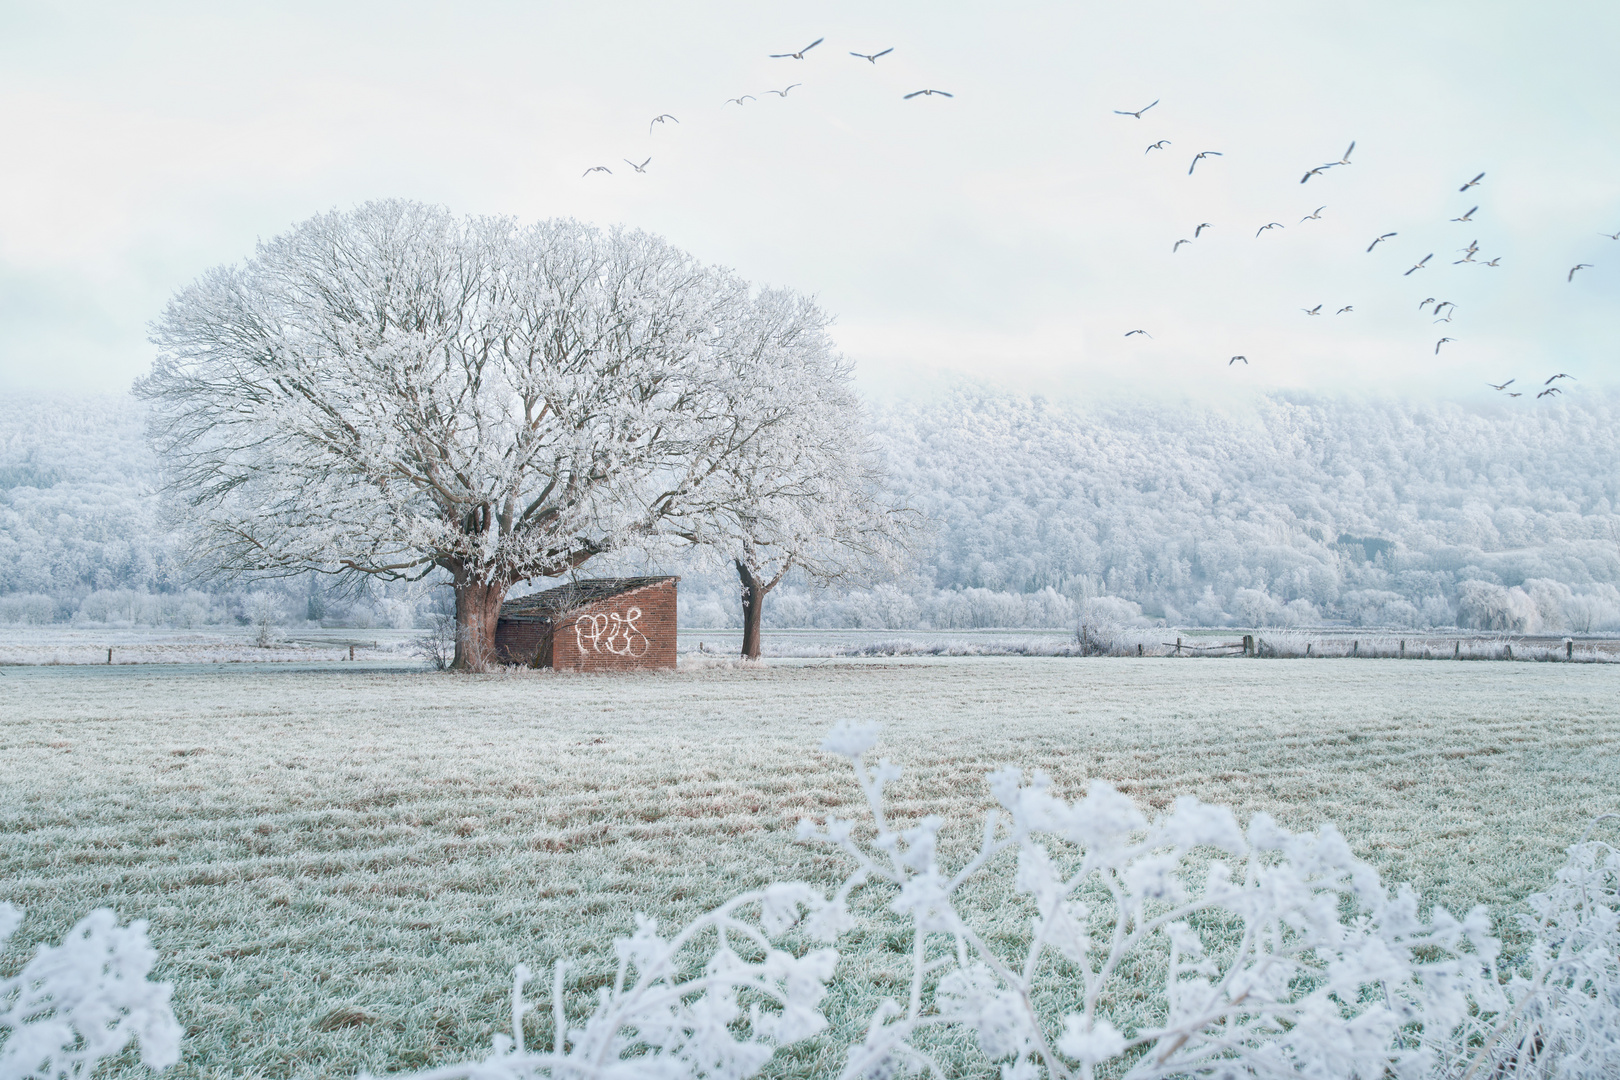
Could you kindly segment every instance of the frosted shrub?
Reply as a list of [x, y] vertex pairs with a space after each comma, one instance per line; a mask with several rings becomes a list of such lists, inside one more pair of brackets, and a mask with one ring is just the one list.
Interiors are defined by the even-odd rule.
[[[57, 946], [42, 945], [17, 976], [0, 980], [0, 1080], [84, 1080], [102, 1060], [119, 1053], [133, 1040], [138, 1041], [142, 1063], [156, 1071], [178, 1061], [181, 1030], [169, 1006], [172, 984], [150, 982], [148, 976], [156, 959], [141, 920], [120, 928], [112, 911], [99, 908], [81, 920]], [[0, 950], [21, 922], [22, 912], [9, 904], [0, 904]]]
[[[1440, 1059], [1430, 1042], [1493, 999], [1496, 946], [1483, 908], [1459, 921], [1438, 908], [1426, 922], [1410, 889], [1389, 894], [1332, 827], [1296, 836], [1260, 814], [1244, 830], [1229, 811], [1184, 798], [1157, 821], [1148, 822], [1125, 797], [1099, 781], [1076, 803], [1054, 797], [1042, 776], [1028, 782], [1012, 768], [989, 777], [1000, 810], [986, 815], [980, 849], [962, 868], [949, 872], [936, 861], [937, 817], [900, 831], [888, 825], [882, 791], [900, 772], [885, 760], [872, 767], [864, 759], [877, 730], [847, 727], [834, 732], [824, 748], [851, 758], [876, 830], [864, 843], [850, 821], [801, 825], [801, 836], [844, 849], [858, 867], [835, 896], [838, 905], [857, 887], [880, 881], [898, 889], [889, 907], [912, 920], [912, 978], [907, 1002], [886, 1002], [872, 1018], [865, 1040], [851, 1051], [844, 1076], [879, 1076], [922, 1068], [944, 1074], [917, 1037], [934, 1028], [966, 1026], [1006, 1077], [1092, 1077], [1098, 1069], [1138, 1077], [1294, 1074], [1340, 1076], [1421, 1075]], [[1008, 850], [1016, 853], [1015, 887], [1029, 916], [1030, 934], [1014, 951], [997, 945], [956, 907], [959, 890]], [[1065, 1007], [1046, 1015], [1036, 1010], [1053, 980], [1068, 982]], [[1216, 853], [1199, 876], [1194, 850]], [[1164, 973], [1152, 986], [1139, 973], [1157, 968]]]
[[813, 1036], [827, 1025], [819, 1007], [839, 956], [833, 949], [814, 949], [797, 956], [772, 944], [796, 924], [817, 940], [830, 941], [848, 925], [843, 910], [806, 884], [780, 883], [735, 897], [667, 939], [659, 935], [654, 921], [638, 916], [636, 933], [615, 942], [619, 965], [612, 986], [599, 989], [594, 1011], [575, 1027], [562, 1003], [566, 963], [554, 968], [551, 993], [554, 1039], [550, 1050], [525, 1047], [522, 1017], [533, 1008], [522, 993], [531, 973], [519, 965], [512, 990], [512, 1034], [496, 1036], [491, 1055], [483, 1061], [448, 1066], [416, 1074], [417, 1080], [519, 1080], [546, 1075], [554, 1080], [728, 1080], [756, 1075], [778, 1048]]
[[[985, 815], [978, 850], [953, 871], [938, 861], [939, 817], [902, 827], [890, 821], [883, 791], [901, 772], [887, 760], [869, 763], [879, 725], [841, 724], [821, 747], [851, 761], [871, 820], [800, 822], [800, 839], [841, 849], [855, 866], [830, 897], [798, 882], [742, 894], [666, 940], [642, 917], [635, 935], [617, 941], [618, 972], [583, 1022], [564, 1015], [564, 965], [554, 971], [551, 999], [556, 1037], [550, 1050], [524, 1048], [526, 968], [519, 967], [512, 992], [513, 1035], [498, 1037], [489, 1059], [416, 1073], [416, 1080], [528, 1080], [532, 1078], [741, 1078], [756, 1074], [779, 1047], [816, 1034], [827, 1024], [819, 1008], [838, 958], [831, 948], [794, 955], [772, 943], [791, 927], [827, 944], [857, 924], [849, 903], [859, 890], [876, 887], [908, 927], [911, 972], [904, 1000], [882, 1000], [844, 1061], [842, 1080], [952, 1074], [933, 1054], [930, 1032], [965, 1029], [1005, 1080], [1290, 1077], [1439, 1080], [1527, 1077], [1583, 1080], [1620, 1075], [1620, 853], [1601, 841], [1576, 844], [1551, 890], [1530, 898], [1529, 948], [1522, 962], [1503, 966], [1483, 907], [1459, 919], [1439, 907], [1424, 917], [1410, 888], [1389, 891], [1332, 826], [1295, 835], [1261, 813], [1243, 828], [1229, 811], [1185, 797], [1152, 822], [1105, 782], [1072, 803], [1053, 795], [1045, 778], [1005, 769], [988, 777], [998, 808]], [[1004, 854], [1016, 860], [1012, 886], [1028, 932], [1009, 943], [1002, 910], [994, 927], [981, 925], [958, 905], [965, 885], [1004, 873]]]

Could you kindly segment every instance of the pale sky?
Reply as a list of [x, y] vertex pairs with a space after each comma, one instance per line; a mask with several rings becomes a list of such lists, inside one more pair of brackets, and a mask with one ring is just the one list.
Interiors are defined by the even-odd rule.
[[[1599, 234], [1620, 231], [1620, 4], [1596, 2], [818, 3], [389, 3], [229, 4], [0, 4], [0, 386], [119, 392], [151, 364], [145, 328], [174, 290], [312, 214], [386, 196], [441, 202], [456, 211], [640, 226], [752, 280], [811, 292], [837, 317], [836, 336], [869, 388], [908, 393], [957, 374], [1007, 387], [1170, 397], [1286, 388], [1477, 400], [1486, 378], [1534, 385], [1558, 370], [1578, 376], [1572, 393], [1620, 381], [1620, 243]], [[1417, 303], [1428, 296], [1457, 303], [1452, 322], [1435, 325]], [[1355, 139], [1352, 163], [1300, 184], [1305, 169], [1338, 158]], [[802, 61], [767, 58], [825, 37]], [[1187, 176], [1198, 150], [1222, 152]], [[874, 65], [848, 55], [894, 48]], [[957, 95], [902, 99], [925, 86]], [[1172, 254], [1201, 221], [1214, 227]], [[1113, 114], [1160, 101], [1139, 119]], [[1452, 266], [1477, 239], [1476, 263]], [[623, 163], [653, 157], [644, 175]], [[1399, 233], [1368, 255], [1373, 236]]]

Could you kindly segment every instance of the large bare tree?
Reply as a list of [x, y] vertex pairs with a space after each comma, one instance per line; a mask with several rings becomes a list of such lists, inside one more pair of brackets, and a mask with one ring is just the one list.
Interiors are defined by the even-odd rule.
[[556, 220], [523, 227], [505, 218], [457, 218], [441, 208], [392, 200], [316, 217], [261, 245], [245, 264], [213, 270], [174, 297], [152, 331], [159, 357], [135, 390], [153, 404], [151, 434], [196, 539], [196, 555], [218, 569], [247, 576], [321, 572], [411, 580], [443, 569], [456, 589], [457, 668], [479, 667], [489, 658], [501, 601], [514, 582], [567, 572], [595, 555], [648, 534], [665, 518], [714, 501], [710, 491], [730, 463], [786, 413], [757, 375], [758, 319], [746, 284], [646, 234]]

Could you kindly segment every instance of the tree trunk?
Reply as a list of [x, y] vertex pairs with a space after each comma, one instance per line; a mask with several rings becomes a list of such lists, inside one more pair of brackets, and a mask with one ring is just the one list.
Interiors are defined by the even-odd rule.
[[745, 563], [739, 560], [735, 562], [742, 585], [741, 594], [744, 624], [741, 656], [748, 659], [759, 659], [761, 654], [761, 623], [764, 600], [770, 588], [754, 575]]
[[456, 618], [455, 653], [450, 669], [460, 671], [484, 671], [497, 660], [494, 646], [496, 625], [505, 593], [510, 586], [507, 582], [487, 583], [474, 579], [469, 575], [455, 574]]

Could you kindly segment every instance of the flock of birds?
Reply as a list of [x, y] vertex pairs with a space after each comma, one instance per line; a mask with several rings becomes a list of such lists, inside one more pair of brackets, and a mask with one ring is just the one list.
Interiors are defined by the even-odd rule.
[[[825, 42], [825, 38], [819, 38], [796, 51], [767, 55], [772, 59], [804, 60], [809, 52]], [[904, 100], [936, 96], [953, 99], [954, 93], [934, 88], [923, 88], [901, 95]], [[895, 51], [891, 47], [872, 53], [850, 51], [849, 55], [875, 65], [879, 59]], [[740, 107], [761, 100], [758, 96], [746, 93], [725, 100], [721, 107], [734, 104]], [[652, 118], [649, 124], [649, 137], [658, 125], [668, 123], [680, 124], [679, 119], [667, 112]], [[760, 94], [786, 98], [792, 90], [804, 84], [795, 81], [781, 89], [765, 89]], [[627, 158], [621, 159], [637, 173], [645, 173], [653, 158], [649, 156], [639, 164]], [[587, 177], [594, 173], [613, 175], [612, 169], [605, 165], [594, 165], [585, 170], [581, 177]]]
[[[1357, 143], [1352, 140], [1340, 158], [1306, 169], [1299, 182], [1303, 185], [1335, 168], [1350, 166]], [[1420, 312], [1428, 308], [1436, 323], [1450, 323], [1458, 307], [1453, 301], [1427, 297], [1418, 304]], [[1488, 268], [1499, 268], [1502, 258], [1480, 259], [1477, 239], [1458, 251], [1462, 258], [1451, 261], [1453, 265], [1473, 264]], [[807, 54], [826, 42], [824, 36], [799, 49], [767, 55], [774, 60], [805, 61]], [[1200, 162], [1225, 156], [1221, 150], [1199, 150], [1190, 160], [1187, 175], [1193, 177]], [[896, 50], [891, 47], [869, 53], [850, 50], [847, 55], [873, 65]], [[936, 88], [922, 88], [901, 95], [904, 100], [937, 96], [951, 99], [955, 94]], [[1562, 392], [1553, 382], [1575, 377], [1561, 372], [1546, 380], [1536, 398], [1545, 398]], [[1203, 231], [1216, 227], [1210, 222], [1200, 222], [1193, 231], [1193, 237], [1176, 240], [1172, 246], [1172, 254], [1201, 237]], [[1157, 99], [1138, 109], [1115, 109], [1114, 114], [1139, 120], [1162, 102]], [[676, 116], [662, 112], [648, 121], [649, 138], [660, 125], [681, 123]], [[1402, 273], [1404, 278], [1426, 269], [1436, 254], [1431, 251]], [[1365, 250], [1370, 255], [1382, 244], [1400, 235], [1395, 230], [1375, 236]], [[721, 108], [733, 105], [744, 107], [761, 97], [745, 93], [725, 100]], [[626, 157], [622, 161], [636, 173], [645, 174], [653, 159], [651, 154], [638, 163]], [[1523, 397], [1523, 392], [1507, 389], [1518, 381], [1514, 378], [1500, 384], [1486, 384], [1509, 397]], [[793, 82], [780, 89], [761, 90], [761, 95], [773, 95], [784, 99], [803, 82]], [[1486, 174], [1483, 170], [1461, 185], [1458, 192], [1465, 194], [1485, 181]], [[1449, 220], [1453, 223], [1471, 223], [1480, 208], [1478, 204]], [[1281, 222], [1274, 221], [1261, 225], [1254, 234], [1257, 239], [1269, 231], [1288, 228]], [[1160, 139], [1146, 146], [1145, 155], [1172, 146], [1170, 139]], [[1298, 224], [1321, 219], [1328, 205], [1323, 205], [1301, 218]], [[613, 174], [611, 167], [596, 164], [584, 170], [584, 178], [596, 173]], [[1571, 284], [1577, 272], [1594, 266], [1584, 261], [1569, 269], [1565, 280]], [[1313, 307], [1300, 309], [1309, 317], [1324, 315], [1324, 304], [1319, 303]], [[1442, 347], [1458, 339], [1444, 335], [1435, 342], [1434, 354], [1438, 356]], [[1346, 304], [1333, 311], [1335, 316], [1355, 313], [1354, 305]], [[1227, 366], [1250, 363], [1245, 355], [1232, 355]], [[1142, 328], [1127, 331], [1125, 338], [1140, 335], [1151, 339], [1152, 335]], [[1601, 235], [1620, 242], [1620, 231]]]
[[[1341, 158], [1306, 169], [1300, 181], [1303, 185], [1335, 168], [1349, 166], [1357, 143], [1351, 141]], [[1457, 308], [1456, 302], [1427, 297], [1417, 305], [1420, 312], [1433, 305], [1431, 312], [1436, 323], [1450, 323]], [[1465, 248], [1457, 249], [1462, 258], [1453, 261], [1453, 265], [1472, 264], [1492, 268], [1499, 267], [1502, 257], [1480, 260], [1478, 240], [1474, 240]], [[1561, 394], [1561, 388], [1553, 384], [1559, 380], [1576, 378], [1566, 373], [1558, 373], [1547, 379], [1535, 397], [1539, 399]], [[1198, 239], [1204, 230], [1215, 228], [1211, 222], [1200, 222], [1193, 231], [1193, 238], [1176, 239], [1171, 249], [1172, 254]], [[1139, 120], [1161, 102], [1156, 99], [1140, 109], [1114, 109], [1114, 114]], [[1225, 155], [1221, 151], [1201, 150], [1190, 161], [1187, 175], [1193, 176], [1200, 161]], [[1406, 278], [1427, 267], [1436, 254], [1431, 251], [1402, 273]], [[1523, 396], [1523, 392], [1508, 390], [1518, 380], [1514, 378], [1500, 384], [1486, 383], [1492, 388], [1513, 398]], [[1400, 235], [1395, 230], [1374, 237], [1365, 252], [1371, 255], [1380, 244]], [[1482, 171], [1461, 185], [1458, 191], [1465, 194], [1482, 183], [1487, 175]], [[1480, 206], [1476, 205], [1449, 221], [1455, 223], [1471, 223]], [[1173, 144], [1167, 139], [1160, 139], [1146, 146], [1145, 154], [1167, 149]], [[1270, 230], [1287, 228], [1283, 223], [1272, 221], [1260, 226], [1254, 235], [1257, 239]], [[1327, 206], [1323, 205], [1301, 218], [1299, 224], [1320, 219]], [[1567, 272], [1566, 283], [1572, 283], [1576, 272], [1594, 266], [1582, 261]], [[1313, 307], [1300, 309], [1308, 316], [1324, 315], [1324, 304], [1318, 303]], [[1441, 347], [1458, 339], [1443, 335], [1434, 345], [1434, 354], [1439, 355]], [[1240, 362], [1248, 367], [1249, 359], [1242, 354], [1229, 357], [1228, 367]], [[1133, 329], [1124, 334], [1126, 338], [1139, 335], [1152, 339], [1145, 329]], [[1335, 315], [1354, 313], [1354, 306], [1348, 304], [1336, 309]], [[1599, 234], [1620, 242], [1620, 232]]]

